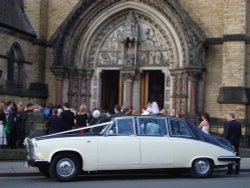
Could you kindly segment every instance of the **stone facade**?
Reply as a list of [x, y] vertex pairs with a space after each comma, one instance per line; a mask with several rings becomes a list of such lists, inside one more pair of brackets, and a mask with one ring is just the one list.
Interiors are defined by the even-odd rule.
[[[7, 78], [6, 61], [4, 57], [14, 41], [18, 42], [22, 48], [25, 61], [32, 63], [24, 65], [27, 73], [25, 87], [29, 88], [30, 83], [43, 83], [48, 85], [48, 96], [44, 98], [13, 95], [1, 95], [2, 100], [12, 99], [16, 101], [23, 100], [28, 102], [53, 103], [61, 103], [65, 101], [71, 101], [76, 106], [83, 102], [89, 103], [89, 108], [100, 107], [101, 83], [101, 77], [103, 70], [119, 70], [123, 68], [126, 73], [130, 71], [132, 77], [135, 72], [132, 86], [126, 85], [122, 89], [139, 90], [140, 86], [140, 80], [137, 74], [149, 70], [160, 70], [164, 73], [165, 83], [163, 91], [165, 96], [164, 105], [168, 111], [172, 109], [195, 114], [206, 112], [215, 118], [224, 118], [226, 111], [233, 111], [239, 119], [249, 118], [249, 106], [245, 104], [230, 104], [218, 103], [217, 99], [221, 87], [250, 87], [249, 44], [249, 20], [250, 2], [243, 0], [179, 0], [177, 5], [174, 0], [165, 1], [161, 0], [155, 1], [151, 0], [127, 1], [123, 0], [111, 1], [45, 0], [24, 0], [24, 10], [36, 34], [36, 38], [28, 39], [13, 31], [0, 30], [0, 39], [1, 43], [0, 50], [0, 68], [3, 72], [0, 81], [3, 86]], [[133, 12], [135, 19], [138, 23], [141, 30], [145, 36], [147, 28], [156, 34], [154, 37], [163, 42], [163, 50], [159, 52], [141, 49], [138, 42], [141, 53], [134, 47], [132, 55], [139, 55], [141, 59], [140, 67], [132, 67], [132, 70], [122, 67], [124, 57], [120, 57], [123, 53], [124, 47], [114, 51], [106, 49], [112, 39], [118, 36], [118, 31], [122, 30], [123, 25], [128, 17], [129, 12]], [[158, 58], [167, 63], [158, 65], [156, 60], [149, 62], [150, 53], [160, 54]], [[132, 102], [139, 109], [140, 96], [137, 92]], [[127, 104], [131, 103], [124, 99], [128, 95], [123, 95], [121, 100]], [[148, 53], [147, 61], [142, 57], [143, 52]], [[112, 37], [108, 40], [104, 40], [99, 36]], [[193, 87], [195, 96], [190, 96]], [[180, 64], [171, 66], [174, 61]], [[120, 45], [124, 43], [113, 43], [113, 45]], [[150, 65], [143, 66], [143, 62]], [[99, 30], [94, 25], [100, 26]], [[102, 42], [103, 46], [97, 46]], [[114, 57], [114, 53], [119, 54]], [[191, 23], [191, 27], [187, 26]]]

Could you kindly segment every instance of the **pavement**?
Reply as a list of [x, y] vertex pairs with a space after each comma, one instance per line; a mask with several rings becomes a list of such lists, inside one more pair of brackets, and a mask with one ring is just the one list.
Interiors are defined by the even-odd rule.
[[[39, 168], [31, 167], [27, 166], [24, 161], [0, 161], [0, 177], [9, 177], [28, 176], [39, 176], [41, 175], [38, 169]], [[250, 158], [242, 158], [241, 161], [241, 172], [250, 172]], [[225, 171], [225, 173], [227, 169], [225, 167], [224, 169], [220, 169], [221, 171]]]

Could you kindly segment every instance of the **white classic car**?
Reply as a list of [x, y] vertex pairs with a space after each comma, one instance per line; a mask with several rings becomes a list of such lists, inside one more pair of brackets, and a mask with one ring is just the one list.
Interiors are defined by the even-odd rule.
[[179, 119], [162, 116], [123, 116], [113, 118], [108, 122], [85, 128], [83, 129], [89, 129], [89, 133], [84, 134], [80, 134], [78, 129], [68, 131], [50, 135], [43, 136], [25, 140], [27, 152], [27, 161], [30, 166], [38, 167], [41, 173], [58, 181], [70, 181], [77, 177], [81, 172], [87, 172], [109, 170], [126, 170], [161, 169], [165, 170], [174, 169], [188, 169], [193, 177], [207, 177], [211, 175], [213, 168], [224, 167], [229, 164], [240, 160], [240, 157], [236, 156], [229, 142], [219, 137], [215, 137], [204, 133], [195, 125], [190, 122], [183, 119]]

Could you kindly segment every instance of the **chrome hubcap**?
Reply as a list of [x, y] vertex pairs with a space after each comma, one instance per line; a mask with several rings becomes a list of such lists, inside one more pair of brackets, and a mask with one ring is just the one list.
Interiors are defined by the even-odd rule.
[[196, 171], [200, 174], [205, 174], [209, 171], [210, 167], [209, 161], [205, 159], [201, 160], [197, 160], [195, 163], [195, 165]]
[[56, 169], [58, 174], [63, 177], [67, 177], [73, 174], [75, 170], [75, 166], [74, 162], [70, 159], [64, 158], [65, 159], [61, 159], [57, 164]]

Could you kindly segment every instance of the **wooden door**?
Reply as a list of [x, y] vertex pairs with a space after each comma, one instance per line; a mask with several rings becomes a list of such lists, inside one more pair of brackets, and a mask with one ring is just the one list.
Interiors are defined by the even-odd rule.
[[141, 109], [146, 106], [147, 106], [147, 105], [149, 101], [148, 102], [149, 86], [149, 72], [147, 71], [143, 71], [143, 73], [141, 75], [140, 96], [140, 105]]

